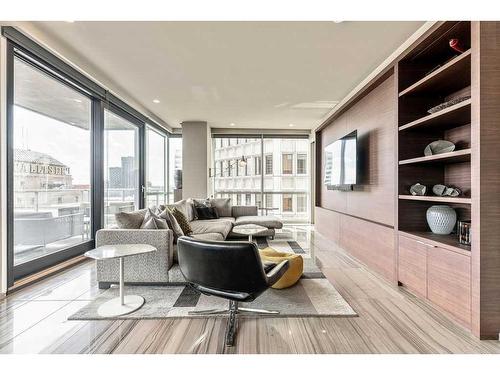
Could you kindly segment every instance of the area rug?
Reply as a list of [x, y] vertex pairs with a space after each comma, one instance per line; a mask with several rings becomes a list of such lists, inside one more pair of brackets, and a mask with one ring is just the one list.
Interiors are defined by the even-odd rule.
[[[269, 240], [257, 238], [256, 241], [259, 248], [264, 248], [270, 246], [279, 251], [300, 254], [304, 260], [304, 273], [298, 283], [292, 287], [280, 290], [268, 289], [253, 302], [240, 304], [241, 307], [246, 307], [280, 311], [280, 315], [258, 315], [259, 318], [294, 317], [311, 317], [315, 316], [334, 317], [356, 317], [356, 313], [324, 275], [316, 265], [307, 245], [309, 241], [302, 239], [295, 233], [282, 232], [277, 234], [274, 240]], [[68, 318], [68, 320], [147, 319], [159, 319], [184, 317], [189, 318], [206, 318], [206, 316], [197, 316], [187, 315], [191, 311], [227, 308], [228, 301], [216, 297], [203, 295], [186, 285], [178, 285], [162, 286], [125, 286], [125, 294], [136, 294], [144, 297], [145, 303], [142, 308], [130, 314], [116, 318], [102, 318], [97, 313], [98, 307], [107, 301], [118, 296], [119, 292], [117, 287], [113, 287], [100, 294], [97, 298]], [[241, 314], [241, 318], [256, 317], [251, 314]]]

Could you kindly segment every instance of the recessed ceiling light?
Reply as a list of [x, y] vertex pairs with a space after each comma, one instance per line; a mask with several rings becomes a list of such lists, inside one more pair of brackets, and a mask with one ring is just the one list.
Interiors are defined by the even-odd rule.
[[230, 123], [230, 127], [231, 125], [232, 127], [236, 125], [234, 123]]
[[290, 123], [289, 126], [289, 127], [293, 127], [295, 125]]
[[341, 23], [344, 21], [333, 21], [333, 22], [339, 24], [337, 23]]
[[70, 23], [74, 23], [76, 21], [72, 20], [68, 20], [64, 22]]
[[153, 103], [157, 104], [161, 102], [160, 101], [159, 99], [153, 99]]
[[78, 103], [82, 103], [82, 100], [75, 98], [72, 100]]

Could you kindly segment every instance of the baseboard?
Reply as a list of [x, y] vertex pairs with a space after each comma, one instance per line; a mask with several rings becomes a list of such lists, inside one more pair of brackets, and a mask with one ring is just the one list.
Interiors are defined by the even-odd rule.
[[85, 261], [89, 261], [89, 259], [81, 255], [72, 258], [58, 264], [36, 273], [25, 277], [15, 281], [13, 286], [8, 289], [7, 294], [9, 294], [47, 278], [64, 271], [76, 265]]

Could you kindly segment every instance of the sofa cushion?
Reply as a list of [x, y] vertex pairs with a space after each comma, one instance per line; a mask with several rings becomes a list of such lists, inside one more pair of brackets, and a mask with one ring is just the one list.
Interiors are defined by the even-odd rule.
[[223, 235], [219, 233], [202, 233], [198, 234], [192, 234], [190, 237], [201, 240], [202, 240], [223, 241], [224, 239]]
[[173, 242], [176, 243], [178, 238], [179, 237], [184, 235], [184, 233], [182, 229], [174, 216], [170, 211], [169, 209], [165, 208], [158, 216], [166, 220], [168, 226], [173, 232]]
[[164, 205], [160, 205], [160, 210], [164, 211], [164, 208], [169, 208], [170, 212], [175, 208], [182, 212], [189, 222], [190, 221], [194, 220], [194, 217], [192, 201], [185, 200], [181, 200], [172, 204]]
[[190, 223], [191, 227], [193, 230], [193, 234], [218, 233], [222, 235], [224, 240], [232, 229], [233, 225], [232, 220], [226, 220], [226, 218], [221, 219], [197, 220]]
[[212, 206], [216, 208], [218, 213], [219, 217], [232, 217], [231, 200], [230, 198], [210, 198], [209, 201]]
[[267, 228], [274, 229], [279, 229], [283, 227], [283, 224], [279, 218], [272, 216], [241, 216], [235, 219], [235, 225], [239, 225], [254, 224], [262, 226]]
[[119, 229], [139, 229], [144, 220], [144, 218], [148, 209], [142, 209], [137, 211], [127, 212], [120, 212], [115, 214], [115, 219]]

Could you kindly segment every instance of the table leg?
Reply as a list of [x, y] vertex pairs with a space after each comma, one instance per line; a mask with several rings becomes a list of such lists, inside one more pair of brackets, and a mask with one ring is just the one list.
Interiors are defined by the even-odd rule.
[[250, 233], [249, 237], [248, 241], [249, 239], [249, 242], [252, 242], [252, 236]]
[[138, 295], [124, 295], [124, 259], [122, 256], [119, 260], [119, 297], [116, 297], [102, 304], [98, 309], [98, 315], [105, 317], [113, 317], [128, 314], [139, 309], [143, 305], [145, 301], [143, 297]]
[[119, 268], [119, 287], [120, 303], [123, 307], [124, 303], [124, 258], [122, 257], [118, 259], [120, 263]]

